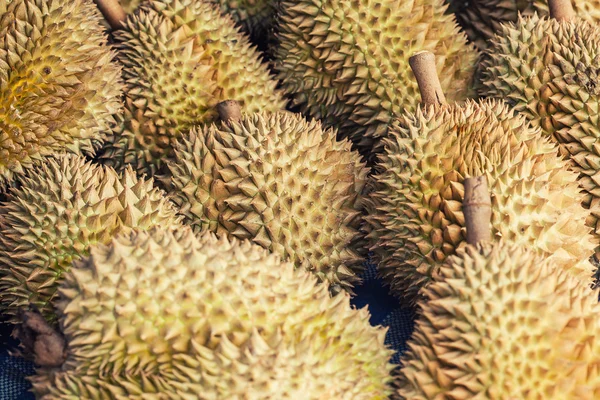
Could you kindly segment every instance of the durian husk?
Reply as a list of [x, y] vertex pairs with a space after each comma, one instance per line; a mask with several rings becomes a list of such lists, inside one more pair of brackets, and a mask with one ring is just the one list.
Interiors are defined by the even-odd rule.
[[489, 186], [492, 208], [491, 227], [494, 240], [502, 238], [509, 243], [516, 243], [530, 248], [535, 253], [549, 257], [556, 265], [570, 272], [588, 284], [592, 283], [593, 267], [589, 260], [598, 242], [585, 223], [591, 212], [580, 205], [584, 197], [577, 184], [577, 175], [568, 169], [568, 162], [558, 155], [556, 146], [540, 134], [540, 129], [530, 127], [524, 116], [517, 115], [505, 104], [495, 99], [419, 109], [414, 115], [409, 113], [398, 119], [385, 140], [386, 151], [380, 156], [377, 171], [370, 184], [371, 192], [366, 201], [368, 213], [365, 230], [381, 275], [390, 286], [392, 293], [414, 304], [433, 275], [447, 257], [466, 245], [465, 224], [462, 206], [464, 195], [463, 180], [468, 177], [485, 176]]
[[107, 38], [100, 23], [102, 17], [92, 0], [0, 0], [0, 191], [5, 191], [10, 184], [37, 160], [59, 153], [93, 154], [116, 124], [115, 118], [122, 110], [121, 97], [122, 92], [121, 67], [114, 61], [115, 53], [107, 43]]
[[113, 141], [107, 146], [103, 155], [103, 162], [119, 170], [129, 163], [140, 174], [154, 175], [157, 171], [164, 172], [164, 162], [173, 156], [173, 143], [193, 126], [214, 121], [218, 117], [214, 107], [222, 100], [231, 99], [238, 101], [245, 112], [254, 112], [262, 110], [273, 111], [285, 108], [285, 102], [276, 87], [277, 83], [269, 74], [266, 64], [262, 63], [259, 53], [250, 43], [247, 37], [239, 32], [230, 17], [223, 15], [215, 5], [200, 0], [151, 0], [141, 4], [135, 14], [128, 16], [124, 29], [114, 32], [120, 52], [119, 60], [123, 63], [126, 84], [125, 95], [125, 120]]
[[505, 100], [518, 112], [526, 117], [533, 126], [541, 127], [543, 134], [558, 144], [560, 154], [568, 159], [570, 168], [579, 174], [579, 183], [585, 194], [583, 204], [592, 211], [588, 223], [594, 230], [596, 236], [600, 237], [600, 148], [598, 142], [600, 131], [598, 116], [600, 86], [598, 79], [600, 64], [600, 27], [578, 19], [572, 22], [561, 22], [551, 19], [534, 16], [530, 18], [521, 18], [516, 25], [506, 25], [482, 60], [480, 95]]
[[[502, 26], [517, 22], [520, 17], [530, 17], [536, 14], [542, 17], [548, 17], [548, 0], [505, 0], [501, 1], [493, 0], [446, 0], [450, 5], [450, 10], [455, 13], [457, 21], [462, 27], [470, 40], [480, 49], [486, 49], [495, 34], [502, 32]], [[593, 24], [600, 22], [600, 0], [570, 0], [577, 16]]]
[[32, 306], [37, 308], [48, 321], [54, 322], [56, 318], [53, 304], [58, 286], [70, 269], [72, 261], [87, 254], [91, 245], [98, 243], [108, 243], [115, 234], [129, 232], [132, 228], [148, 229], [154, 226], [180, 225], [175, 207], [168, 201], [163, 192], [153, 187], [153, 180], [138, 179], [129, 167], [121, 176], [112, 169], [87, 162], [81, 157], [73, 155], [63, 155], [34, 166], [28, 174], [22, 178], [20, 187], [13, 189], [8, 193], [6, 202], [0, 205], [0, 310], [10, 323], [19, 323], [18, 312]]
[[433, 283], [424, 291], [425, 299], [419, 304], [420, 310], [408, 348], [402, 357], [398, 385], [398, 398], [407, 400], [450, 399], [516, 399], [537, 400], [554, 399], [591, 400], [600, 398], [600, 346], [597, 339], [600, 334], [600, 309], [597, 300], [599, 292], [591, 290], [554, 262], [518, 245], [510, 245], [503, 242], [495, 244], [486, 243], [476, 247], [469, 245], [447, 260]]
[[278, 42], [274, 47], [274, 68], [285, 92], [291, 99], [291, 103], [308, 116], [320, 119], [327, 126], [338, 127], [341, 137], [349, 137], [363, 154], [373, 157], [373, 153], [382, 150], [380, 143], [394, 117], [405, 111], [414, 111], [420, 100], [419, 90], [407, 59], [417, 51], [428, 50], [436, 55], [436, 65], [444, 92], [450, 101], [462, 100], [471, 95], [470, 91], [477, 53], [460, 30], [453, 17], [444, 13], [447, 7], [442, 0], [413, 1], [395, 0], [375, 4], [369, 1], [331, 0], [301, 0], [297, 1], [282, 1], [278, 9]]
[[59, 370], [41, 370], [32, 379], [34, 391], [40, 400], [62, 398], [113, 399], [273, 399], [330, 399], [385, 400], [391, 392], [391, 352], [384, 344], [386, 328], [370, 326], [368, 310], [352, 308], [347, 294], [331, 298], [326, 288], [309, 273], [281, 260], [257, 245], [207, 234], [197, 237], [187, 228], [169, 231], [161, 229], [116, 236], [108, 246], [93, 246], [90, 256], [76, 263], [60, 290], [59, 310], [61, 326], [68, 344], [68, 359]]
[[171, 179], [170, 191], [186, 222], [199, 232], [208, 231], [240, 239], [249, 239], [291, 261], [298, 267], [311, 271], [335, 293], [343, 289], [350, 290], [359, 280], [357, 274], [363, 270], [364, 258], [355, 252], [361, 238], [358, 231], [361, 223], [362, 193], [366, 183], [368, 171], [359, 154], [351, 149], [350, 141], [337, 141], [334, 129], [323, 130], [319, 121], [306, 121], [301, 115], [284, 112], [246, 114], [239, 123], [213, 125], [193, 129], [177, 144], [175, 161], [169, 163]]

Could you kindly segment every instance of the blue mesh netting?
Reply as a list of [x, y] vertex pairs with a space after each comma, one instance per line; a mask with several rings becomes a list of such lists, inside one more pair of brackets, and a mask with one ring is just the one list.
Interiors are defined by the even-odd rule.
[[386, 339], [386, 343], [397, 352], [392, 359], [393, 362], [398, 363], [402, 352], [406, 349], [406, 343], [412, 332], [414, 324], [415, 313], [412, 308], [402, 306], [399, 301], [388, 293], [388, 288], [383, 286], [381, 281], [376, 276], [376, 269], [374, 265], [367, 263], [367, 269], [363, 277], [364, 281], [362, 285], [356, 288], [356, 296], [353, 300], [353, 303], [358, 309], [368, 305], [371, 316], [370, 324], [377, 325], [381, 325], [389, 327]]
[[[413, 328], [414, 312], [411, 308], [402, 307], [398, 300], [388, 294], [388, 291], [376, 277], [375, 267], [367, 263], [367, 270], [363, 277], [364, 281], [362, 285], [356, 288], [356, 296], [353, 300], [353, 304], [358, 308], [368, 306], [371, 313], [371, 324], [389, 326], [386, 343], [398, 352], [391, 361], [398, 362], [401, 352], [405, 350], [406, 341], [410, 336]], [[22, 359], [8, 356], [8, 349], [16, 347], [16, 343], [10, 338], [11, 327], [1, 327], [0, 332], [0, 400], [27, 400], [35, 398], [28, 392], [30, 386], [25, 377], [34, 373], [33, 365]]]
[[8, 349], [16, 349], [17, 343], [10, 337], [11, 327], [3, 326], [0, 329], [0, 400], [24, 400], [35, 399], [29, 392], [29, 385], [25, 378], [35, 372], [32, 364], [20, 358], [8, 356]]

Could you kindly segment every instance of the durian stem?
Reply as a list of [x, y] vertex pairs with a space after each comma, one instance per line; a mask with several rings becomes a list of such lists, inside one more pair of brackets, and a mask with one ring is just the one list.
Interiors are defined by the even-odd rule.
[[571, 0], [548, 0], [549, 12], [550, 16], [555, 19], [559, 21], [567, 21], [573, 19], [576, 15], [574, 10], [572, 6]]
[[38, 311], [24, 311], [21, 316], [23, 323], [18, 327], [17, 336], [28, 352], [33, 354], [35, 364], [42, 367], [58, 367], [62, 365], [66, 359], [66, 343], [63, 336], [52, 327]]
[[417, 81], [421, 95], [422, 103], [429, 105], [445, 104], [446, 100], [440, 83], [436, 68], [434, 54], [428, 51], [422, 51], [416, 53], [409, 58], [409, 63]]
[[467, 236], [467, 244], [475, 245], [483, 241], [491, 241], [491, 229], [490, 225], [491, 217], [491, 201], [486, 178], [483, 176], [465, 178], [464, 185], [464, 192], [463, 211], [465, 220]]
[[216, 108], [220, 118], [224, 122], [228, 122], [231, 120], [234, 122], [238, 122], [242, 119], [241, 106], [237, 101], [233, 100], [226, 100], [217, 104]]
[[113, 30], [117, 30], [123, 28], [127, 15], [124, 10], [119, 1], [120, 0], [95, 0], [97, 6], [107, 21], [109, 25]]

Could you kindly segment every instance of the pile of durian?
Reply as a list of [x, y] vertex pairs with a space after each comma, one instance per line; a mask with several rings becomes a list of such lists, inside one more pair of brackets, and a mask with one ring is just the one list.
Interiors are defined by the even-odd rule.
[[[600, 3], [594, 0], [503, 1], [481, 0], [301, 0], [0, 0], [0, 318], [20, 343], [13, 354], [33, 361], [38, 369], [29, 379], [37, 399], [335, 400], [600, 399], [600, 189], [600, 26]], [[368, 308], [357, 309], [350, 303], [368, 260], [376, 264], [380, 276], [399, 303], [417, 309], [416, 327], [398, 366], [391, 362], [394, 351], [384, 343], [388, 328], [370, 325]]]

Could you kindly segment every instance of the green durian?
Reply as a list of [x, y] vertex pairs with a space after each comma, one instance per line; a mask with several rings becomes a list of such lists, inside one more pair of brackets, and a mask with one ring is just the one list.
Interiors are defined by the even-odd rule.
[[344, 289], [350, 290], [358, 280], [357, 273], [362, 271], [364, 259], [353, 250], [360, 237], [358, 230], [361, 222], [362, 196], [368, 171], [359, 154], [351, 149], [350, 141], [337, 141], [334, 129], [323, 130], [319, 121], [307, 121], [300, 115], [283, 111], [275, 113], [264, 112], [244, 115], [241, 121], [192, 129], [176, 146], [174, 161], [169, 163], [173, 201], [179, 206], [186, 222], [199, 232], [208, 231], [241, 239], [249, 239], [303, 268], [313, 272], [330, 286], [334, 293]]
[[523, 116], [514, 114], [508, 106], [496, 100], [470, 101], [466, 103], [419, 107], [415, 113], [407, 113], [397, 119], [384, 142], [386, 151], [380, 155], [376, 173], [372, 178], [365, 229], [380, 272], [394, 294], [412, 303], [418, 299], [420, 292], [447, 257], [465, 245], [465, 224], [462, 206], [465, 178], [484, 175], [492, 192], [492, 237], [529, 247], [534, 253], [546, 256], [558, 266], [572, 273], [590, 284], [594, 267], [588, 260], [598, 242], [585, 224], [590, 212], [580, 205], [584, 197], [577, 184], [577, 175], [568, 169], [568, 162], [558, 155], [556, 146], [540, 134], [540, 129], [531, 127]]
[[138, 179], [132, 169], [126, 169], [121, 177], [112, 169], [87, 162], [81, 157], [73, 155], [64, 155], [34, 166], [28, 174], [22, 178], [20, 187], [14, 188], [8, 193], [6, 202], [0, 205], [0, 311], [14, 323], [20, 322], [17, 317], [19, 311], [31, 305], [37, 307], [46, 319], [53, 322], [55, 317], [53, 303], [58, 285], [64, 278], [73, 260], [87, 254], [90, 245], [97, 243], [108, 243], [115, 234], [129, 231], [133, 228], [146, 229], [156, 226], [168, 226], [180, 223], [175, 208], [166, 198], [163, 192], [153, 187], [152, 180]]
[[[447, 0], [450, 5], [450, 10], [455, 13], [457, 20], [471, 41], [476, 44], [478, 48], [483, 49], [488, 47], [494, 34], [501, 32], [503, 24], [516, 23], [519, 17], [530, 17], [537, 13], [540, 16], [548, 16], [548, 0], [505, 0], [501, 2], [494, 0]], [[593, 23], [600, 22], [600, 0], [572, 0], [571, 3], [579, 17]]]
[[600, 86], [598, 80], [598, 71], [600, 67], [600, 27], [577, 18], [570, 21], [559, 21], [552, 18], [541, 18], [535, 15], [529, 18], [520, 18], [516, 25], [506, 25], [495, 38], [493, 44], [488, 50], [481, 65], [481, 95], [504, 100], [518, 112], [526, 117], [533, 126], [542, 128], [542, 134], [557, 143], [561, 155], [569, 159], [571, 169], [579, 174], [579, 183], [585, 194], [583, 204], [593, 212], [588, 223], [593, 228], [596, 236], [600, 237], [600, 149], [598, 142], [600, 135], [600, 125], [598, 121], [598, 109], [600, 101]]
[[129, 163], [139, 173], [153, 175], [163, 167], [165, 160], [173, 156], [173, 143], [193, 126], [213, 121], [217, 115], [213, 107], [222, 100], [233, 99], [241, 103], [244, 111], [277, 110], [285, 108], [285, 102], [276, 88], [277, 83], [270, 75], [258, 52], [238, 30], [230, 18], [222, 15], [216, 6], [201, 0], [151, 0], [141, 4], [136, 12], [127, 18], [124, 29], [114, 32], [120, 52], [119, 60], [123, 63], [126, 84], [125, 95], [125, 121], [121, 130], [107, 147], [103, 156], [103, 162], [118, 169]]
[[109, 245], [94, 246], [89, 257], [76, 263], [60, 289], [60, 299], [57, 303], [61, 328], [67, 343], [67, 358], [61, 368], [41, 370], [32, 378], [34, 391], [40, 400], [76, 398], [97, 399], [246, 399], [250, 400], [321, 399], [385, 400], [391, 393], [391, 351], [384, 346], [385, 328], [370, 326], [368, 309], [352, 309], [347, 293], [331, 298], [326, 288], [309, 273], [246, 241], [218, 239], [211, 233], [197, 237], [187, 228], [169, 231], [161, 229], [116, 236]]
[[407, 60], [415, 51], [428, 50], [436, 54], [438, 71], [445, 71], [442, 77], [442, 86], [450, 100], [463, 100], [468, 96], [478, 53], [460, 30], [453, 17], [444, 13], [447, 7], [442, 0], [396, 0], [376, 3], [366, 0], [287, 0], [280, 2], [277, 27], [279, 43], [274, 49], [274, 66], [284, 91], [291, 99], [292, 104], [308, 116], [320, 119], [327, 126], [338, 127], [341, 137], [349, 137], [365, 156], [381, 150], [380, 143], [394, 117], [404, 111], [414, 111], [419, 99], [419, 93]]
[[475, 246], [469, 245], [447, 260], [432, 284], [424, 290], [425, 298], [419, 304], [420, 310], [407, 351], [402, 355], [398, 384], [398, 398], [407, 400], [470, 399], [505, 399], [544, 400], [548, 399], [591, 400], [600, 398], [600, 314], [597, 291], [592, 291], [554, 262], [520, 246], [503, 242], [494, 244], [486, 243]]
[[15, 177], [24, 173], [35, 161], [54, 154], [65, 152], [92, 155], [116, 124], [115, 118], [122, 110], [121, 96], [123, 88], [121, 77], [121, 67], [114, 61], [115, 53], [107, 43], [107, 38], [100, 23], [101, 16], [92, 0], [0, 0], [0, 191], [5, 190]]

